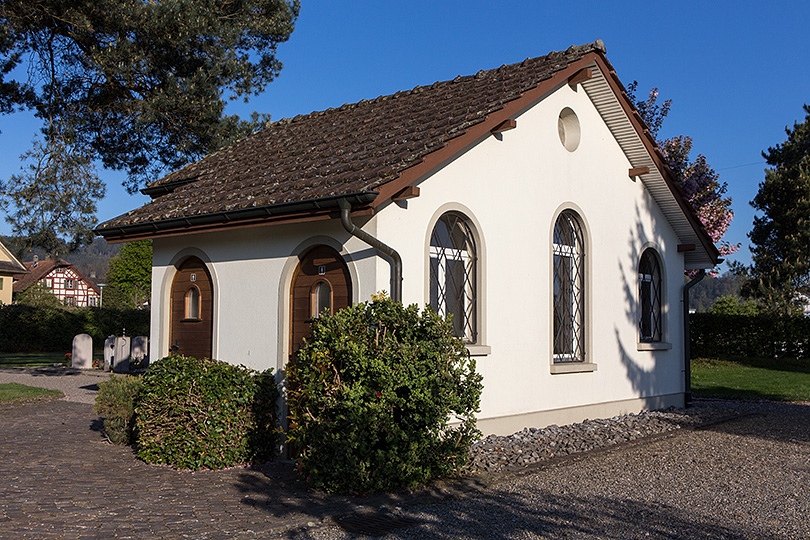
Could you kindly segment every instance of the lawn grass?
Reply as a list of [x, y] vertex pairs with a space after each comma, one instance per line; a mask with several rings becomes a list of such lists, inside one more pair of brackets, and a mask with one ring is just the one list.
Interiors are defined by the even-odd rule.
[[63, 395], [61, 391], [28, 386], [16, 383], [2, 383], [0, 386], [0, 403], [6, 402], [19, 401], [26, 401], [35, 399], [59, 397]]
[[51, 366], [56, 363], [69, 365], [70, 359], [63, 354], [55, 353], [2, 353], [0, 356], [0, 366]]
[[810, 360], [806, 359], [738, 358], [701, 358], [692, 360], [691, 366], [693, 395], [697, 397], [717, 397], [731, 399], [764, 399], [778, 401], [810, 401]]

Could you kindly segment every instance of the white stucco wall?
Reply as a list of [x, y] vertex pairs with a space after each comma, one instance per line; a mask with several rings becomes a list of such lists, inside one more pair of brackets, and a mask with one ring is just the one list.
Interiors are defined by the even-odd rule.
[[[566, 85], [517, 118], [517, 129], [487, 139], [421, 183], [421, 196], [408, 201], [406, 206], [393, 204], [380, 213], [377, 233], [401, 253], [404, 264], [403, 301], [427, 303], [427, 234], [439, 208], [462, 210], [479, 224], [483, 247], [481, 262], [486, 268], [481, 286], [485, 308], [485, 340], [492, 353], [477, 357], [478, 370], [485, 376], [481, 418], [498, 418], [596, 404], [626, 402], [626, 411], [639, 408], [639, 398], [683, 393], [681, 316], [682, 256], [677, 253], [677, 238], [641, 184], [627, 177], [631, 166], [583, 90], [576, 92]], [[575, 209], [583, 219], [587, 237], [587, 277], [589, 327], [588, 354], [597, 367], [596, 372], [551, 374], [552, 338], [552, 276], [551, 239], [555, 217], [565, 208]], [[665, 267], [665, 341], [673, 345], [669, 350], [639, 351], [636, 312], [638, 259], [646, 246], [656, 247]], [[557, 119], [564, 106], [575, 110], [581, 123], [581, 143], [573, 153], [566, 150], [558, 138]], [[605, 410], [624, 410], [622, 404]]]
[[[352, 278], [352, 293], [354, 303], [366, 299], [375, 291], [377, 270], [380, 263], [373, 250], [344, 231], [338, 221], [250, 228], [158, 239], [154, 240], [151, 336], [155, 358], [164, 355], [169, 351], [169, 294], [175, 272], [174, 265], [190, 254], [205, 261], [214, 281], [214, 331], [213, 354], [215, 358], [261, 370], [269, 368], [282, 369], [288, 355], [289, 299], [292, 275], [298, 263], [297, 255], [318, 244], [329, 244], [344, 256]], [[373, 231], [373, 222], [366, 226]]]
[[[564, 86], [518, 117], [516, 129], [486, 138], [420, 183], [421, 195], [404, 203], [388, 205], [362, 227], [397, 250], [403, 259], [403, 302], [424, 305], [428, 302], [428, 243], [431, 227], [443, 210], [454, 209], [465, 213], [478, 228], [481, 277], [479, 303], [483, 316], [481, 331], [490, 352], [475, 358], [485, 386], [480, 417], [484, 432], [510, 432], [525, 426], [577, 420], [679, 402], [683, 393], [681, 313], [683, 258], [677, 251], [678, 239], [640, 182], [628, 178], [629, 163], [584, 91]], [[390, 266], [368, 246], [349, 235], [336, 221], [269, 226], [158, 239], [154, 242], [152, 342], [158, 356], [168, 351], [168, 297], [175, 265], [186, 255], [197, 255], [207, 263], [215, 283], [214, 357], [258, 369], [282, 368], [289, 353], [289, 290], [298, 254], [319, 243], [329, 243], [344, 255], [353, 279], [353, 301], [364, 301], [377, 290], [390, 290]], [[566, 207], [578, 211], [586, 228], [588, 356], [597, 368], [594, 372], [552, 374], [551, 238], [555, 217]], [[642, 249], [648, 246], [656, 247], [664, 265], [665, 341], [672, 345], [669, 350], [639, 351], [636, 316], [637, 266]], [[557, 118], [564, 106], [575, 110], [581, 125], [581, 143], [573, 153], [565, 149], [558, 138]]]

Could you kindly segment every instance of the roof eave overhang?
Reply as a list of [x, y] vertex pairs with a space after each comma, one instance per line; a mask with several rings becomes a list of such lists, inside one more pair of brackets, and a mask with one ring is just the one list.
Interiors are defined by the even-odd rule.
[[721, 262], [720, 254], [671, 172], [649, 130], [627, 95], [613, 68], [602, 54], [594, 54], [591, 66], [592, 77], [581, 83], [633, 168], [649, 168], [649, 172], [639, 175], [642, 182], [663, 213], [683, 244], [695, 244], [695, 249], [684, 253], [685, 269], [710, 268]]
[[695, 244], [696, 249], [684, 253], [684, 262], [687, 269], [711, 268], [720, 261], [717, 249], [674, 179], [647, 127], [626, 94], [612, 67], [603, 54], [593, 51], [542, 81], [467, 130], [401, 173], [398, 177], [378, 187], [379, 195], [371, 205], [375, 209], [388, 202], [407, 186], [416, 184], [486, 137], [492, 136], [493, 129], [518, 115], [563, 85], [585, 68], [591, 68], [591, 77], [578, 81], [585, 89], [633, 167], [649, 167], [650, 172], [641, 176], [645, 186], [661, 209], [683, 244]]
[[103, 236], [108, 242], [114, 243], [167, 236], [173, 236], [203, 232], [216, 229], [252, 227], [284, 222], [312, 221], [339, 218], [339, 199], [347, 200], [358, 209], [354, 214], [359, 215], [372, 212], [368, 206], [379, 194], [375, 191], [364, 191], [355, 193], [346, 194], [286, 203], [260, 206], [248, 208], [138, 223], [127, 225], [102, 225], [94, 230], [95, 235]]

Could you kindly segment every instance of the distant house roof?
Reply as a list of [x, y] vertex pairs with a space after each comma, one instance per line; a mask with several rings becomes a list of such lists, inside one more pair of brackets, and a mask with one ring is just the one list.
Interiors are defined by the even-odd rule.
[[61, 259], [48, 259], [44, 260], [23, 262], [24, 269], [27, 273], [15, 276], [15, 280], [13, 286], [13, 292], [18, 293], [24, 291], [34, 284], [38, 282], [52, 271], [58, 268], [71, 268], [91, 289], [100, 294], [96, 286], [86, 278], [68, 262]]
[[4, 260], [0, 259], [0, 273], [9, 274], [26, 273], [28, 271], [10, 251], [0, 242], [0, 252], [9, 260]]
[[[599, 41], [486, 71], [404, 91], [268, 124], [265, 128], [148, 185], [143, 191], [154, 199], [145, 205], [101, 224], [95, 231], [111, 241], [153, 237], [161, 235], [285, 220], [336, 217], [338, 199], [349, 198], [355, 210], [372, 212], [405, 188], [490, 133], [590, 65], [597, 65], [607, 73], [600, 83], [621, 97], [609, 105], [631, 117], [630, 128], [646, 155], [655, 154], [654, 167], [667, 169], [660, 152], [604, 55], [604, 44]], [[718, 258], [716, 249], [668, 171], [656, 179], [666, 192], [660, 196], [672, 202], [669, 217], [681, 213], [679, 234], [703, 247], [702, 265]]]

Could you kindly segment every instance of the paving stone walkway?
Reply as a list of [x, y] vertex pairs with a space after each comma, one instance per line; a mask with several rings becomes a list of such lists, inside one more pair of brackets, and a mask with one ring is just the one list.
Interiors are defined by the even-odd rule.
[[101, 422], [89, 404], [56, 400], [48, 402], [0, 407], [0, 538], [37, 539], [132, 538], [249, 538], [277, 534], [292, 527], [314, 525], [331, 515], [351, 512], [355, 505], [351, 500], [330, 497], [328, 501], [309, 492], [291, 471], [290, 464], [272, 464], [256, 470], [237, 468], [221, 471], [186, 472], [146, 464], [136, 459], [131, 448], [109, 445], [100, 431]]
[[[0, 406], [0, 538], [26, 539], [157, 538], [165, 539], [346, 538], [393, 535], [397, 538], [489, 538], [493, 537], [626, 538], [670, 538], [672, 515], [680, 516], [677, 528], [703, 538], [810, 538], [810, 500], [804, 488], [810, 480], [810, 406], [768, 406], [734, 422], [703, 432], [685, 432], [546, 464], [513, 477], [497, 477], [475, 486], [475, 481], [447, 484], [419, 494], [385, 495], [366, 498], [329, 496], [311, 492], [293, 473], [289, 464], [277, 463], [253, 469], [189, 472], [148, 465], [136, 459], [131, 448], [109, 445], [100, 431], [101, 422], [89, 404], [64, 399]], [[637, 520], [635, 501], [650, 501], [646, 512], [660, 513], [661, 526]], [[617, 507], [612, 522], [599, 513], [589, 516], [587, 509], [602, 508], [612, 496], [629, 508]], [[598, 502], [591, 499], [600, 487], [609, 491]], [[672, 471], [676, 479], [662, 480], [661, 471]], [[470, 516], [501, 516], [485, 522]], [[710, 508], [717, 521], [700, 514]], [[572, 515], [581, 516], [582, 523], [572, 524]], [[620, 489], [636, 490], [619, 497]], [[446, 498], [441, 490], [459, 496]], [[544, 526], [535, 522], [542, 513]], [[741, 530], [738, 523], [752, 522]], [[656, 510], [661, 503], [668, 511]]]

